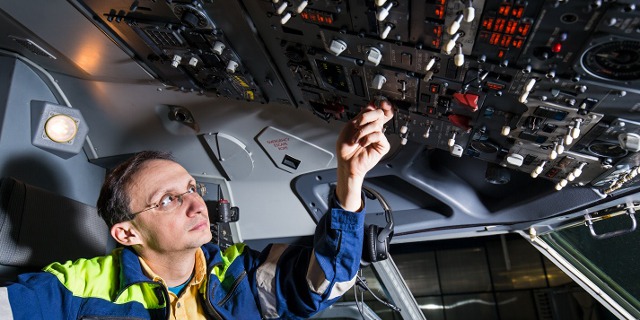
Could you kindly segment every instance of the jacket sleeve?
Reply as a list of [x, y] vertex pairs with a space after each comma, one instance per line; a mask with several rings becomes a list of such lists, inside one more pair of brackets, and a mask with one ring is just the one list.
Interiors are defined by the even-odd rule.
[[0, 287], [0, 319], [28, 320], [45, 319], [61, 319], [75, 318], [79, 305], [75, 299], [71, 299], [70, 293], [60, 282], [54, 275], [43, 272], [21, 274], [17, 282], [8, 284], [6, 287]]
[[321, 219], [316, 228], [313, 247], [292, 246], [284, 244], [271, 244], [260, 254], [254, 278], [262, 316], [267, 319], [309, 317], [327, 307], [337, 300], [353, 286], [360, 263], [362, 252], [365, 209], [358, 212], [351, 212], [343, 210], [335, 199], [331, 199], [332, 207]]

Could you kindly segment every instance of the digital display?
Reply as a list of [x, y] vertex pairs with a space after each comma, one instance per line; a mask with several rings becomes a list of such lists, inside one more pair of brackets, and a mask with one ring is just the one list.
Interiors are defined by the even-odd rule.
[[343, 68], [341, 65], [321, 60], [315, 60], [322, 80], [325, 85], [340, 91], [349, 93], [349, 89], [346, 76]]

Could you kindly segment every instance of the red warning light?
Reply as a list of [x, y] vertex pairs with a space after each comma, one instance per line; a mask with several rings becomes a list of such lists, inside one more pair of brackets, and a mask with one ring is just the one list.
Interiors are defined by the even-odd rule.
[[492, 18], [487, 18], [482, 22], [482, 26], [484, 29], [491, 30], [494, 22], [494, 19]]
[[551, 48], [551, 51], [554, 53], [559, 53], [562, 49], [562, 44], [558, 42], [554, 44], [553, 44]]

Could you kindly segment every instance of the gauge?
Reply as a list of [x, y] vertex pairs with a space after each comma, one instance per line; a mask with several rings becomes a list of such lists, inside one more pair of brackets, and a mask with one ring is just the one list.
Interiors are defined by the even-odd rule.
[[582, 63], [585, 69], [590, 73], [595, 76], [609, 80], [617, 80], [621, 81], [640, 80], [640, 42], [636, 41], [613, 41], [594, 46], [585, 52], [582, 58]]
[[598, 156], [613, 158], [617, 158], [625, 156], [628, 152], [619, 145], [614, 143], [602, 142], [597, 142], [592, 144], [587, 149], [592, 153]]

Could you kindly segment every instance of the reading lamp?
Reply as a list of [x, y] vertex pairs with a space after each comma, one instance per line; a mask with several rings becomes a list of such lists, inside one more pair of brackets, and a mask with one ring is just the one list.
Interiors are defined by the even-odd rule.
[[86, 123], [79, 110], [59, 105], [44, 101], [32, 101], [31, 106], [31, 114], [32, 144], [37, 147], [50, 152], [65, 159], [69, 158], [77, 154], [81, 151], [88, 133], [88, 128]]

